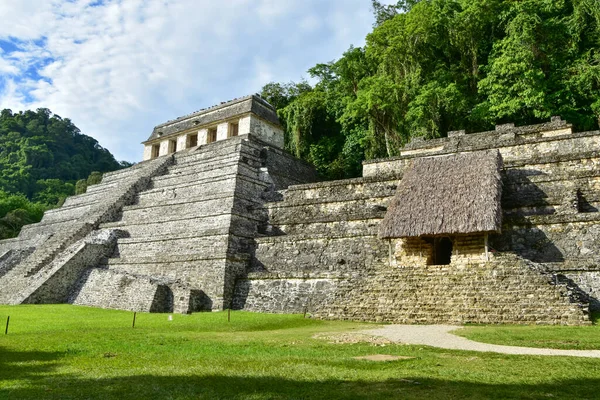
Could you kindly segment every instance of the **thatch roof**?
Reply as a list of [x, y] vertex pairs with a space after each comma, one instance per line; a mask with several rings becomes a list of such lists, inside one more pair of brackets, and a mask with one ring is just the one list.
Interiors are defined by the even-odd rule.
[[491, 150], [434, 157], [416, 158], [406, 170], [379, 229], [379, 238], [394, 238], [482, 232], [498, 232], [501, 227], [501, 183], [500, 170], [502, 166], [502, 159], [498, 150]]

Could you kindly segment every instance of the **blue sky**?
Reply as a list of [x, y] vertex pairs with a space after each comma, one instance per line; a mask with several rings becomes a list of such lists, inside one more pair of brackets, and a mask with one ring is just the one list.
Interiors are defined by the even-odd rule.
[[336, 59], [351, 45], [362, 46], [366, 35], [372, 28], [373, 19], [369, 0], [19, 0], [1, 0], [0, 6], [0, 109], [9, 108], [15, 111], [45, 107], [64, 118], [70, 118], [84, 133], [94, 137], [120, 160], [139, 161], [143, 152], [140, 142], [146, 139], [154, 126], [169, 119], [227, 100], [259, 91], [265, 83], [295, 81], [308, 77], [305, 71], [317, 63]]

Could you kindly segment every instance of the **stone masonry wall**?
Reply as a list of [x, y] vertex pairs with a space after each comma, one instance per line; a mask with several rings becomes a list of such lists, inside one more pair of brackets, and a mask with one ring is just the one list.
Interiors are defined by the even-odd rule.
[[[236, 277], [246, 274], [251, 256], [254, 237], [266, 222], [267, 214], [263, 206], [266, 199], [274, 196], [279, 189], [286, 189], [288, 182], [302, 183], [316, 176], [313, 168], [251, 136], [238, 136], [176, 154], [173, 163], [164, 174], [152, 178], [147, 189], [138, 193], [132, 205], [125, 206], [118, 221], [102, 224], [103, 228], [119, 229], [124, 232], [124, 237], [119, 238], [114, 254], [88, 275], [88, 281], [82, 283], [80, 293], [74, 300], [82, 304], [125, 308], [128, 296], [138, 309], [160, 308], [185, 312], [210, 309], [217, 310], [231, 307]], [[149, 298], [170, 290], [171, 303], [155, 303]], [[122, 286], [124, 293], [115, 294]], [[129, 282], [124, 287], [120, 282]]]
[[[0, 303], [17, 304], [23, 302], [40, 290], [44, 295], [39, 294], [31, 300], [37, 302], [46, 301], [55, 302], [57, 298], [67, 299], [71, 282], [77, 278], [67, 271], [75, 271], [80, 274], [81, 261], [73, 262], [65, 261], [73, 251], [73, 246], [93, 232], [102, 223], [117, 218], [125, 204], [131, 202], [137, 192], [147, 185], [151, 177], [162, 172], [173, 159], [167, 157], [139, 164], [130, 168], [105, 175], [101, 184], [92, 186], [86, 194], [68, 198], [63, 207], [46, 212], [40, 223], [25, 226], [21, 231], [17, 240], [10, 241], [11, 245], [17, 243], [23, 246], [14, 249], [20, 251], [31, 248], [35, 245], [34, 250], [25, 258], [13, 266], [0, 277]], [[76, 258], [83, 254], [76, 251]]]
[[[554, 118], [551, 123], [527, 127], [501, 126], [496, 131], [411, 143], [398, 158], [372, 161], [364, 164], [364, 177], [360, 179], [289, 187], [282, 201], [269, 204], [269, 223], [263, 233], [272, 237], [258, 238], [252, 274], [238, 281], [236, 296], [238, 307], [260, 311], [302, 311], [311, 295], [320, 299], [311, 311], [318, 317], [406, 322], [450, 322], [578, 324], [589, 323], [586, 301], [581, 296], [581, 285], [593, 297], [600, 286], [594, 271], [567, 271], [565, 261], [594, 260], [597, 247], [600, 197], [600, 163], [595, 152], [600, 142], [600, 132], [572, 133], [569, 124]], [[489, 236], [489, 251], [486, 257], [484, 234], [453, 236], [452, 262], [446, 266], [429, 265], [430, 245], [421, 239], [399, 240], [390, 242], [377, 239], [377, 228], [398, 181], [414, 157], [499, 148], [505, 162], [503, 207], [504, 219], [502, 234]], [[546, 265], [535, 261], [553, 261], [558, 269], [555, 274], [543, 272]], [[313, 289], [320, 279], [324, 288], [321, 292]], [[562, 271], [566, 279], [556, 280], [551, 278]], [[390, 192], [376, 192], [386, 187], [393, 188]]]
[[316, 306], [312, 311], [314, 317], [401, 323], [515, 323], [576, 325], [590, 323], [586, 308], [582, 309], [579, 304], [570, 302], [566, 287], [549, 285], [547, 278], [532, 269], [516, 257], [500, 257], [488, 263], [455, 264], [440, 266], [406, 265], [397, 267], [381, 264], [370, 270], [367, 277], [349, 280], [340, 285], [331, 301]]

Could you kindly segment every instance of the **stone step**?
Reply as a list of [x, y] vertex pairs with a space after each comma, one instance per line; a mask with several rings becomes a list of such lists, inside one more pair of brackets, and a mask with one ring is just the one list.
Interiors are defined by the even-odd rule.
[[373, 199], [368, 199], [344, 201], [301, 205], [293, 205], [286, 208], [285, 203], [274, 207], [275, 202], [269, 205], [269, 220], [272, 225], [282, 225], [315, 222], [343, 221], [363, 219], [383, 218], [387, 210], [387, 206], [389, 202], [390, 198], [377, 198]]
[[36, 235], [40, 235], [47, 236], [66, 230], [72, 229], [72, 224], [77, 222], [79, 219], [74, 219], [72, 220], [67, 220], [54, 222], [42, 223], [38, 223], [26, 225], [22, 228], [20, 233], [19, 238], [23, 240], [33, 239]]
[[162, 219], [159, 221], [137, 221], [133, 222], [121, 221], [101, 224], [100, 227], [104, 229], [113, 228], [122, 230], [126, 232], [132, 237], [148, 235], [150, 233], [158, 236], [165, 235], [181, 235], [189, 233], [208, 234], [216, 232], [228, 231], [231, 217], [229, 214], [223, 213], [224, 214], [206, 216], [191, 218], [186, 217], [177, 219]]
[[163, 278], [178, 282], [191, 287], [200, 289], [206, 292], [210, 291], [215, 292], [223, 291], [224, 274], [227, 270], [244, 272], [249, 261], [249, 255], [245, 254], [210, 256], [197, 255], [174, 255], [168, 259], [158, 260], [148, 257], [141, 257], [124, 259], [120, 258], [111, 258], [103, 267], [116, 272], [136, 274], [142, 273], [157, 279]]
[[187, 169], [183, 171], [169, 171], [169, 173], [156, 177], [152, 179], [152, 185], [156, 185], [163, 181], [177, 179], [182, 183], [186, 183], [198, 179], [208, 179], [237, 172], [239, 162], [235, 160], [228, 163], [209, 165], [202, 165], [206, 167], [198, 171]]
[[150, 185], [150, 189], [166, 188], [176, 186], [192, 183], [200, 182], [212, 179], [214, 180], [226, 178], [236, 174], [241, 174], [258, 179], [258, 171], [245, 165], [236, 163], [237, 164], [223, 165], [202, 172], [183, 175], [165, 175], [161, 177], [153, 179]]
[[154, 160], [149, 161], [144, 161], [127, 168], [111, 172], [107, 172], [103, 174], [102, 183], [106, 184], [114, 182], [123, 180], [125, 178], [133, 177], [139, 173], [153, 162]]
[[169, 167], [167, 173], [187, 171], [190, 170], [201, 170], [205, 168], [210, 168], [216, 165], [233, 163], [236, 162], [240, 162], [241, 156], [240, 151], [233, 151], [226, 154], [217, 154], [219, 155], [212, 154], [200, 159], [189, 160], [185, 162], [176, 162]]
[[333, 204], [350, 202], [369, 201], [378, 204], [388, 204], [391, 198], [390, 196], [376, 197], [360, 193], [356, 193], [352, 194], [348, 194], [345, 196], [337, 196], [330, 198], [317, 198], [294, 200], [288, 200], [269, 202], [264, 205], [270, 209], [282, 209], [298, 207]]
[[86, 192], [87, 193], [103, 192], [107, 190], [110, 190], [116, 188], [120, 185], [120, 181], [115, 181], [113, 182], [105, 183], [103, 182], [89, 186], [87, 187]]
[[282, 236], [263, 238], [258, 238], [255, 254], [255, 267], [272, 273], [277, 272], [295, 273], [301, 271], [307, 271], [320, 270], [332, 272], [364, 271], [366, 267], [388, 257], [388, 243], [371, 236], [343, 237], [315, 237], [299, 235]]
[[340, 221], [326, 222], [301, 223], [295, 224], [291, 223], [279, 225], [272, 228], [272, 232], [279, 232], [291, 235], [296, 234], [312, 234], [317, 235], [321, 234], [330, 235], [356, 236], [365, 235], [377, 235], [381, 218], [375, 218], [373, 219], [360, 219]]
[[203, 196], [211, 196], [223, 193], [231, 193], [235, 192], [237, 196], [249, 198], [255, 198], [269, 188], [269, 185], [263, 181], [242, 175], [232, 173], [230, 175], [195, 181], [184, 184], [178, 184], [174, 181], [172, 185], [154, 189], [149, 189], [138, 194], [136, 203], [142, 205], [151, 205], [166, 200], [178, 198], [200, 198]]
[[568, 201], [573, 202], [580, 198], [584, 199], [589, 202], [597, 203], [600, 202], [600, 190], [596, 189], [590, 189], [586, 187], [575, 187], [567, 184], [559, 188], [554, 188], [538, 187], [534, 185], [522, 186], [518, 188], [504, 188], [502, 198], [502, 203], [503, 207], [511, 208], [532, 206], [561, 205]]
[[91, 204], [95, 203], [100, 200], [101, 200], [104, 194], [102, 191], [97, 191], [90, 193], [86, 193], [78, 195], [67, 197], [63, 206], [64, 207], [69, 207], [74, 206], [74, 207], [87, 204]]
[[543, 164], [535, 164], [527, 163], [524, 165], [513, 165], [510, 163], [506, 165], [504, 174], [506, 183], [535, 183], [548, 182], [558, 180], [574, 180], [596, 178], [600, 177], [600, 158], [596, 156], [588, 159], [582, 158], [580, 154], [575, 159], [558, 162], [551, 162]]
[[175, 165], [183, 165], [189, 163], [195, 163], [199, 161], [205, 160], [221, 156], [225, 156], [236, 153], [242, 149], [244, 139], [240, 137], [235, 138], [230, 138], [225, 141], [220, 141], [198, 146], [197, 148], [186, 152], [179, 152], [175, 153]]
[[90, 204], [81, 204], [74, 206], [63, 208], [59, 208], [51, 210], [46, 211], [41, 221], [40, 222], [44, 224], [53, 223], [72, 220], [77, 219], [84, 217], [98, 207], [98, 205], [94, 203]]
[[125, 260], [142, 258], [155, 261], [166, 262], [170, 260], [177, 260], [182, 256], [197, 256], [213, 258], [216, 257], [222, 257], [228, 250], [229, 241], [226, 236], [218, 237], [214, 237], [186, 238], [182, 239], [160, 240], [151, 241], [119, 242], [115, 251], [114, 256]]
[[234, 198], [229, 195], [222, 195], [222, 196], [206, 201], [196, 203], [188, 201], [174, 205], [140, 206], [133, 206], [133, 209], [124, 209], [121, 221], [128, 223], [137, 223], [162, 222], [172, 220], [184, 220], [189, 218], [193, 218], [224, 214], [229, 212], [234, 207]]
[[547, 215], [511, 215], [505, 216], [503, 222], [512, 225], [512, 229], [516, 229], [517, 226], [525, 226], [530, 227], [533, 225], [538, 225], [561, 224], [587, 222], [600, 222], [600, 212], [592, 212], [588, 213], [551, 214]]
[[221, 202], [228, 199], [233, 200], [233, 193], [220, 193], [207, 196], [183, 197], [170, 199], [160, 202], [156, 202], [152, 204], [134, 204], [122, 207], [124, 212], [148, 209], [158, 209], [166, 207], [170, 208], [177, 205], [197, 203], [203, 203], [209, 206], [211, 201]]
[[[390, 322], [400, 324], [418, 324], [447, 323], [462, 324], [467, 322], [487, 324], [510, 323], [520, 323], [544, 325], [551, 325], [558, 324], [565, 325], [578, 324], [585, 321], [585, 320], [558, 313], [554, 315], [536, 312], [538, 313], [526, 315], [498, 314], [479, 311], [459, 317], [454, 313], [442, 313], [438, 312], [418, 313], [399, 313], [392, 315], [385, 313], [375, 313], [371, 311], [369, 314], [361, 313], [346, 315], [344, 319], [349, 320], [369, 321]], [[328, 318], [327, 314], [322, 314], [316, 313], [317, 317], [321, 317]], [[328, 317], [338, 319], [336, 312]]]
[[218, 254], [218, 252], [225, 253], [228, 251], [239, 252], [249, 252], [248, 242], [245, 238], [231, 237], [227, 234], [222, 235], [177, 236], [142, 237], [119, 239], [115, 252], [115, 256], [128, 258], [137, 256], [141, 254], [147, 256], [154, 255], [159, 259], [174, 254], [180, 255], [189, 254]]
[[256, 156], [255, 151], [245, 148], [240, 148], [238, 151], [232, 149], [231, 152], [223, 154], [210, 154], [205, 157], [188, 159], [183, 162], [177, 162], [168, 168], [168, 173], [178, 172], [183, 174], [193, 172], [201, 171], [215, 166], [237, 162], [253, 166], [254, 167], [260, 167], [262, 163], [260, 157]]
[[197, 202], [189, 201], [168, 205], [144, 206], [134, 206], [123, 211], [121, 221], [127, 224], [131, 223], [135, 224], [157, 222], [164, 222], [174, 220], [185, 220], [202, 217], [232, 213], [248, 216], [257, 220], [264, 220], [266, 217], [266, 210], [262, 209], [258, 203], [241, 199], [234, 200], [232, 196], [220, 196], [209, 200], [205, 200]]
[[330, 200], [341, 198], [341, 199], [354, 196], [361, 195], [366, 198], [373, 197], [390, 197], [395, 194], [399, 180], [395, 179], [389, 180], [380, 180], [364, 178], [356, 178], [343, 180], [322, 182], [290, 186], [286, 192], [284, 198], [286, 202], [302, 202], [303, 200], [322, 199]]
[[138, 202], [142, 202], [147, 198], [172, 198], [177, 196], [196, 197], [204, 193], [208, 192], [212, 194], [231, 192], [234, 190], [237, 179], [237, 175], [234, 173], [228, 175], [206, 179], [201, 179], [191, 182], [179, 184], [173, 181], [171, 185], [163, 185], [159, 188], [149, 188], [137, 194]]

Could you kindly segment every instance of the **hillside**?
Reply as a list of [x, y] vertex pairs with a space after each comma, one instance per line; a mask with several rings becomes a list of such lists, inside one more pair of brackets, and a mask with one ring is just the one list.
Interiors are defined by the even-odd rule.
[[6, 108], [0, 114], [0, 239], [16, 236], [22, 225], [40, 220], [44, 210], [61, 203], [66, 197], [75, 193], [75, 185], [78, 180], [90, 178], [90, 183], [97, 181], [100, 173], [116, 170], [131, 165], [126, 162], [117, 162], [112, 154], [91, 137], [83, 134], [69, 119], [54, 115], [47, 109], [14, 113]]

